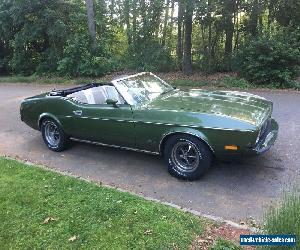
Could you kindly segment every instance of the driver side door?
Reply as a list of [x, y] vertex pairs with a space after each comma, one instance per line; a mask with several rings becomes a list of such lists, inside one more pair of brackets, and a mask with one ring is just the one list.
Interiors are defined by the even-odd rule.
[[83, 104], [79, 103], [74, 106], [71, 125], [72, 127], [72, 136], [77, 139], [86, 140], [115, 146], [130, 147], [134, 147], [135, 142], [134, 133], [134, 126], [132, 109], [130, 105], [126, 104], [119, 104], [115, 106], [108, 104]]

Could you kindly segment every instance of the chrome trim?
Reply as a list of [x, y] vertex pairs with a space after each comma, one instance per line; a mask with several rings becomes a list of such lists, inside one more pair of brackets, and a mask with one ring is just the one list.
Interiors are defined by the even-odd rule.
[[65, 118], [73, 118], [73, 117], [85, 119], [99, 120], [106, 121], [112, 121], [123, 122], [127, 122], [132, 123], [135, 121], [131, 120], [126, 120], [118, 119], [106, 118], [90, 117], [84, 116], [80, 117], [74, 116], [67, 115], [69, 116], [65, 116]]
[[82, 110], [74, 110], [73, 113], [78, 116], [81, 116], [82, 114]]
[[226, 128], [212, 127], [208, 127], [196, 125], [181, 124], [165, 123], [157, 122], [153, 122], [137, 120], [133, 122], [140, 123], [150, 124], [159, 125], [171, 126], [182, 127], [186, 127], [197, 128], [208, 129], [221, 130], [232, 131], [249, 132], [255, 132], [255, 130], [248, 130], [234, 129]]
[[[257, 126], [257, 124], [252, 123], [249, 121], [248, 121], [241, 119], [218, 113], [208, 113], [193, 111], [187, 111], [177, 110], [165, 109], [155, 108], [151, 108], [151, 106], [149, 107], [153, 110], [165, 112], [173, 112], [177, 113], [180, 112], [184, 112], [193, 114], [204, 115], [223, 117], [233, 120], [234, 120], [249, 124], [253, 126]], [[250, 129], [248, 130], [243, 130], [246, 131], [253, 131]]]
[[108, 144], [97, 142], [86, 140], [79, 139], [72, 137], [71, 136], [70, 140], [81, 142], [97, 145], [110, 147], [122, 149], [134, 151], [139, 152], [141, 152], [154, 155], [158, 155], [161, 153], [157, 152], [154, 152], [146, 150], [137, 149], [133, 148], [120, 146], [116, 145]]
[[159, 79], [160, 81], [161, 79], [164, 83], [166, 81], [164, 81], [160, 78], [151, 72], [141, 72], [136, 74], [130, 75], [129, 75], [115, 79], [110, 82], [114, 83], [115, 82], [124, 80], [130, 78], [146, 74], [149, 74]]
[[192, 172], [196, 169], [199, 164], [200, 159], [202, 159], [202, 155], [201, 153], [195, 144], [189, 140], [184, 139], [180, 139], [173, 147], [171, 151], [171, 158], [175, 168], [176, 168], [180, 171], [188, 172]]
[[115, 79], [111, 81], [112, 84], [116, 89], [122, 96], [125, 101], [130, 105], [132, 106], [137, 104], [133, 103], [129, 100], [128, 101], [127, 95], [126, 97], [123, 93], [122, 95], [121, 92], [116, 85], [116, 83], [126, 79], [132, 78], [137, 76], [144, 75], [148, 74], [163, 82], [165, 84], [170, 86], [171, 87], [173, 86], [169, 84], [168, 83], [157, 76], [151, 72], [142, 72], [132, 75], [127, 76]]
[[[140, 123], [158, 125], [171, 126], [182, 127], [199, 128], [206, 129], [221, 130], [230, 131], [249, 132], [255, 132], [255, 130], [250, 130], [232, 129], [228, 128], [210, 127], [200, 126], [196, 125], [182, 124], [166, 123], [160, 122], [156, 122], [137, 120], [127, 120], [117, 119], [103, 118], [91, 117], [82, 116], [84, 117], [79, 117], [77, 118], [88, 119], [98, 120], [107, 121], [128, 122], [131, 123]], [[65, 116], [65, 118], [71, 118], [74, 116]]]
[[53, 115], [54, 114], [48, 113], [43, 113], [39, 116], [37, 125], [40, 130], [41, 120], [47, 117], [54, 120], [62, 127], [62, 125], [58, 118]]
[[214, 149], [211, 146], [207, 141], [207, 140], [196, 134], [191, 132], [181, 131], [171, 131], [173, 132], [168, 132], [164, 134], [159, 144], [159, 152], [162, 154], [163, 153], [161, 148], [163, 140], [168, 136], [172, 134], [183, 133], [181, 134], [186, 134], [194, 136], [203, 141], [206, 143], [213, 153], [215, 153]]

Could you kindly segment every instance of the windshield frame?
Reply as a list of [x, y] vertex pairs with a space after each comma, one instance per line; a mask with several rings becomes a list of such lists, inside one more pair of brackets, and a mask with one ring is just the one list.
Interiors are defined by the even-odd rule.
[[[134, 78], [139, 76], [148, 75], [152, 76], [158, 80], [164, 85], [168, 88], [169, 86], [170, 90], [170, 91], [174, 89], [174, 87], [163, 80], [154, 74], [150, 72], [142, 72], [137, 74], [123, 77], [112, 80], [111, 82], [113, 85], [122, 96], [126, 102], [127, 103], [130, 105], [136, 105], [143, 104], [145, 103], [140, 103], [135, 101], [132, 95], [129, 94], [127, 90], [126, 92], [122, 85], [117, 82], [120, 82], [127, 79]], [[162, 93], [157, 96], [159, 96], [162, 94], [166, 93], [164, 92], [162, 92]], [[150, 101], [146, 101], [144, 102], [148, 102]], [[154, 99], [157, 98], [156, 96]], [[168, 90], [167, 92], [169, 92]]]

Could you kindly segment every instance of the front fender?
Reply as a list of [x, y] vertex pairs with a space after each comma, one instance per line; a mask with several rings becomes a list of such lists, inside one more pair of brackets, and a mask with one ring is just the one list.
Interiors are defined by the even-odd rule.
[[206, 135], [202, 132], [196, 129], [186, 127], [173, 127], [175, 128], [171, 128], [170, 130], [163, 134], [163, 135], [160, 140], [159, 147], [159, 151], [162, 155], [163, 151], [163, 146], [167, 139], [168, 138], [173, 135], [176, 134], [186, 134], [194, 136], [198, 138], [202, 141], [206, 143], [213, 153], [214, 153], [214, 148], [212, 147], [210, 142]]
[[38, 126], [39, 130], [41, 127], [41, 123], [43, 119], [47, 117], [48, 118], [50, 118], [56, 121], [61, 127], [62, 129], [63, 127], [61, 123], [58, 118], [54, 115], [50, 113], [44, 112], [46, 113], [42, 113], [39, 117], [38, 122]]

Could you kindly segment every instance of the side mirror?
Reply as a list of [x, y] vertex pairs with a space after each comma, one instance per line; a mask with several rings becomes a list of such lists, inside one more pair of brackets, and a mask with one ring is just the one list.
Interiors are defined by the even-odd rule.
[[114, 107], [118, 107], [117, 104], [118, 100], [114, 99], [107, 99], [106, 102], [108, 105], [113, 105]]

